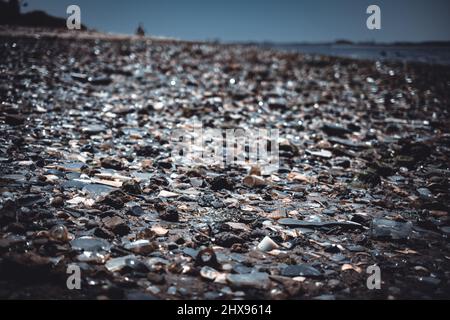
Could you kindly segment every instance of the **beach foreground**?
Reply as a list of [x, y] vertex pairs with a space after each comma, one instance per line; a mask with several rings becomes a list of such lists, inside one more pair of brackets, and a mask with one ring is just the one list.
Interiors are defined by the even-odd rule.
[[[248, 46], [179, 42], [171, 40], [90, 35], [85, 37], [72, 33], [60, 35], [42, 32], [3, 30], [0, 40], [0, 100], [0, 298], [25, 299], [33, 298], [141, 299], [362, 299], [449, 298], [450, 288], [449, 212], [450, 144], [450, 67], [421, 64], [399, 64], [284, 53]], [[196, 123], [210, 129], [279, 129], [279, 168], [273, 171], [256, 164], [211, 165], [206, 161], [173, 161], [173, 129], [191, 130]], [[71, 287], [71, 271], [80, 268], [80, 289]]]

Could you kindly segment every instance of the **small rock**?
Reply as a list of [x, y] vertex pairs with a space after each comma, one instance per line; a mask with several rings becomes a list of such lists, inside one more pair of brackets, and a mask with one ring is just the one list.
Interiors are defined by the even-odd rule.
[[118, 170], [122, 170], [124, 167], [123, 163], [119, 160], [112, 158], [103, 158], [101, 161], [101, 166], [104, 168]]
[[301, 265], [292, 265], [288, 266], [282, 270], [281, 274], [284, 276], [291, 277], [303, 276], [304, 277], [320, 277], [323, 275], [320, 271], [313, 267], [309, 265], [303, 264], [299, 264]]
[[124, 245], [124, 248], [131, 251], [136, 254], [141, 254], [145, 255], [151, 253], [158, 247], [153, 243], [148, 240], [142, 239], [141, 240], [137, 240], [133, 242], [128, 243]]
[[52, 199], [51, 204], [52, 206], [57, 207], [62, 207], [64, 204], [64, 199], [60, 196], [56, 196], [56, 197]]
[[245, 242], [246, 241], [242, 238], [234, 234], [226, 232], [216, 235], [216, 243], [221, 246], [228, 248], [230, 248], [233, 244], [237, 243], [241, 244]]
[[141, 194], [142, 192], [139, 182], [135, 181], [137, 180], [131, 179], [133, 180], [128, 180], [124, 182], [123, 181], [122, 187], [121, 187], [124, 192], [132, 194]]
[[283, 109], [287, 108], [287, 103], [286, 99], [277, 97], [270, 97], [267, 102], [268, 107], [272, 109]]
[[128, 196], [120, 190], [115, 190], [104, 196], [99, 197], [96, 203], [98, 205], [106, 205], [111, 207], [115, 209], [120, 209], [124, 207], [124, 204], [130, 200], [130, 197]]
[[208, 280], [214, 281], [220, 274], [218, 271], [208, 266], [203, 266], [200, 271], [200, 275], [204, 278]]
[[443, 226], [445, 227], [441, 227], [440, 230], [447, 235], [450, 235], [450, 226]]
[[341, 250], [338, 245], [332, 244], [328, 246], [324, 249], [325, 252], [332, 253], [337, 253], [341, 252]]
[[5, 119], [5, 123], [9, 125], [16, 126], [24, 124], [26, 119], [24, 116], [15, 114], [5, 114], [4, 117]]
[[160, 150], [159, 148], [152, 145], [139, 145], [135, 147], [135, 151], [137, 156], [150, 157], [155, 157], [159, 155], [160, 154]]
[[226, 278], [227, 282], [233, 287], [238, 288], [251, 288], [263, 290], [267, 290], [270, 286], [270, 281], [269, 277], [267, 273], [257, 272], [252, 273], [242, 274], [228, 274]]
[[145, 212], [141, 207], [136, 205], [137, 206], [132, 206], [130, 209], [129, 207], [128, 214], [135, 216], [141, 216], [145, 214]]
[[55, 225], [50, 231], [49, 236], [54, 240], [62, 242], [66, 242], [69, 240], [69, 236], [67, 228], [63, 225]]
[[113, 258], [111, 259], [106, 262], [105, 266], [108, 271], [113, 272], [119, 271], [126, 266], [127, 266], [127, 260], [130, 259], [135, 259], [135, 256], [133, 255], [128, 255], [123, 257]]
[[158, 197], [167, 198], [171, 198], [178, 197], [179, 195], [179, 194], [172, 192], [164, 190], [162, 190], [158, 195]]
[[429, 200], [433, 199], [433, 195], [431, 191], [427, 188], [418, 188], [417, 191], [419, 195], [420, 198], [424, 200]]
[[217, 191], [225, 189], [228, 190], [233, 190], [234, 188], [234, 183], [228, 177], [224, 176], [216, 176], [211, 182], [211, 189]]
[[324, 131], [327, 135], [334, 136], [344, 136], [347, 134], [351, 133], [351, 131], [339, 125], [335, 124], [325, 124], [324, 126], [323, 124], [322, 131]]
[[314, 151], [306, 150], [306, 153], [314, 156], [328, 159], [332, 157], [332, 152], [331, 152], [327, 150]]
[[107, 85], [111, 83], [112, 83], [112, 79], [108, 77], [104, 76], [100, 76], [96, 77], [88, 77], [88, 82], [94, 85]]
[[217, 268], [221, 265], [218, 263], [216, 255], [213, 249], [209, 248], [205, 249], [201, 250], [197, 255], [195, 259], [195, 265], [198, 266], [208, 266], [213, 268]]
[[284, 218], [277, 221], [281, 225], [288, 226], [294, 228], [325, 228], [340, 227], [347, 230], [356, 229], [365, 229], [361, 224], [354, 222], [347, 221], [343, 222], [319, 222], [299, 220], [294, 219], [290, 218]]
[[157, 236], [159, 237], [163, 237], [167, 235], [169, 232], [169, 230], [158, 225], [153, 225], [150, 230]]
[[412, 231], [412, 222], [398, 222], [390, 220], [384, 219], [374, 219], [372, 223], [372, 236], [375, 238], [387, 238], [395, 240], [402, 240], [407, 239], [410, 235]]
[[96, 227], [94, 231], [94, 235], [100, 238], [107, 239], [112, 239], [115, 237], [114, 233], [110, 231], [105, 228], [100, 227]]
[[437, 278], [429, 276], [430, 277], [422, 277], [418, 278], [419, 282], [430, 286], [438, 286], [441, 282], [441, 280]]
[[163, 284], [165, 283], [165, 279], [164, 275], [156, 273], [150, 272], [147, 274], [147, 278], [151, 283], [156, 284]]
[[87, 135], [96, 135], [101, 133], [105, 131], [107, 129], [102, 125], [88, 125], [90, 126], [83, 127], [81, 131]]
[[237, 222], [228, 222], [224, 224], [233, 230], [238, 231], [244, 231], [242, 232], [250, 231], [250, 229], [246, 224]]
[[271, 251], [275, 249], [279, 248], [279, 245], [273, 241], [270, 237], [267, 236], [263, 238], [263, 239], [258, 245], [257, 247], [259, 251], [260, 250], [266, 252]]
[[256, 187], [263, 187], [267, 185], [267, 182], [262, 178], [257, 176], [251, 175], [244, 177], [243, 182], [244, 185], [251, 188]]
[[107, 228], [113, 232], [118, 235], [123, 236], [128, 234], [130, 230], [130, 228], [125, 222], [123, 219], [117, 216], [112, 216], [114, 217], [107, 217], [102, 220], [106, 228]]
[[349, 158], [343, 157], [337, 157], [331, 160], [331, 164], [336, 167], [348, 168], [351, 166], [351, 162]]
[[163, 220], [171, 222], [178, 222], [179, 220], [179, 214], [177, 209], [173, 206], [168, 206], [164, 211], [159, 214], [159, 217]]
[[106, 240], [100, 239], [93, 237], [88, 236], [84, 236], [73, 240], [71, 242], [72, 249], [77, 250], [83, 250], [88, 252], [92, 252], [109, 251], [111, 247], [111, 245]]

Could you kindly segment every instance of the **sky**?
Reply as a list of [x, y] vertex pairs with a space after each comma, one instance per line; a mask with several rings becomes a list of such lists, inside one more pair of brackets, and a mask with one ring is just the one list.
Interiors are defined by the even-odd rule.
[[[148, 35], [164, 36], [187, 40], [218, 40], [226, 42], [237, 41], [308, 42], [324, 42], [345, 39], [356, 41], [392, 42], [397, 41], [450, 41], [450, 0], [444, 0], [129, 0], [125, 1], [99, 0], [22, 0], [28, 4], [22, 11], [43, 10], [58, 17], [67, 17], [66, 8], [73, 3], [81, 7], [81, 22], [91, 28], [107, 32], [133, 34], [141, 21]], [[381, 10], [381, 30], [367, 30], [366, 21], [369, 16], [366, 12], [367, 6], [377, 4]]]

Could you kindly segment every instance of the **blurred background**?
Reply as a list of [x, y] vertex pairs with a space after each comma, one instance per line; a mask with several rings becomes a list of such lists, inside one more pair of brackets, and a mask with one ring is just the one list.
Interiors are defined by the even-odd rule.
[[[188, 40], [198, 40], [217, 39], [223, 41], [323, 42], [345, 39], [353, 41], [373, 41], [382, 42], [405, 41], [450, 41], [450, 21], [448, 17], [450, 10], [450, 1], [446, 0], [281, 0], [233, 0], [221, 1], [199, 0], [137, 0], [121, 1], [99, 0], [27, 0], [23, 11], [43, 10], [54, 16], [66, 17], [66, 7], [74, 3], [81, 7], [83, 24], [101, 31], [133, 34], [139, 21], [143, 24], [149, 34], [172, 37]], [[382, 9], [382, 30], [374, 31], [366, 29], [366, 8], [372, 4], [377, 4]]]
[[[15, 9], [20, 8], [21, 16], [9, 13], [0, 14], [0, 24], [17, 24], [39, 26], [58, 26], [65, 29], [66, 10], [69, 5], [76, 4], [81, 8], [81, 21], [84, 27], [102, 32], [125, 34], [137, 34], [179, 39], [183, 40], [250, 43], [286, 50], [365, 59], [385, 59], [433, 63], [450, 64], [450, 21], [447, 16], [450, 11], [450, 0], [302, 0], [238, 0], [218, 1], [196, 0], [132, 0], [126, 1], [90, 0], [0, 0], [0, 4], [8, 4]], [[369, 16], [366, 11], [371, 4], [377, 4], [381, 10], [381, 30], [369, 30], [365, 24]]]

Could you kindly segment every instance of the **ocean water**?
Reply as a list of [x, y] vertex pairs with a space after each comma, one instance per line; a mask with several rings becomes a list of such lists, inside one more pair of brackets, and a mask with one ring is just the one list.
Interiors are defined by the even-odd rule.
[[404, 62], [419, 62], [431, 64], [435, 64], [450, 65], [450, 46], [415, 46], [411, 45], [405, 46], [399, 46], [391, 45], [387, 46], [379, 45], [352, 45], [330, 44], [319, 45], [297, 44], [282, 45], [274, 44], [269, 44], [271, 48], [304, 53], [309, 54], [316, 54], [352, 58], [356, 59], [379, 60], [390, 60]]

